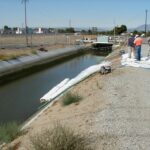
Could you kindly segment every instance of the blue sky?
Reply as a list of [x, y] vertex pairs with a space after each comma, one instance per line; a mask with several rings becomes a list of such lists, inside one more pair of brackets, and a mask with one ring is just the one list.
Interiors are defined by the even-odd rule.
[[[150, 4], [150, 0], [29, 0], [27, 6], [28, 26], [33, 27], [64, 27], [69, 26], [69, 21], [71, 18], [71, 25], [74, 27], [94, 27], [92, 26], [101, 27], [113, 27], [115, 22], [116, 25], [126, 24], [129, 27], [136, 27], [144, 23], [145, 17], [145, 9], [149, 9], [148, 18], [148, 23], [150, 23], [150, 8], [149, 10]], [[0, 29], [5, 25], [12, 26], [10, 27], [19, 26], [24, 26], [24, 9], [23, 5], [20, 0], [0, 0]]]

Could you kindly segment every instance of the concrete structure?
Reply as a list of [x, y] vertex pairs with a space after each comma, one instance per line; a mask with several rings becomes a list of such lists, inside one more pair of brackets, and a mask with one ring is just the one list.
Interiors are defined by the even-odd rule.
[[55, 61], [59, 59], [79, 53], [79, 52], [87, 47], [83, 46], [76, 46], [74, 47], [70, 47], [61, 49], [53, 50], [52, 50], [48, 52], [37, 52], [39, 53], [35, 55], [25, 56], [19, 57], [16, 59], [5, 61], [0, 61], [0, 83], [3, 83], [3, 79], [4, 79], [8, 80], [8, 76], [16, 73], [19, 72], [27, 70], [27, 69], [42, 65]]
[[97, 42], [102, 43], [108, 43], [109, 41], [109, 36], [97, 36]]
[[94, 41], [92, 45], [93, 49], [101, 51], [111, 51], [112, 49], [112, 47], [113, 43], [110, 43], [109, 40], [109, 36], [97, 36], [97, 39], [95, 43]]

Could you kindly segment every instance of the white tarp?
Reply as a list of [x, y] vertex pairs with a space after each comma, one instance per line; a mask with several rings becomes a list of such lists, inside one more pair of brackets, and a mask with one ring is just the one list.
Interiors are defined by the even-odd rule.
[[53, 99], [50, 97], [54, 94], [62, 87], [66, 84], [67, 84], [67, 83], [69, 80], [69, 78], [67, 78], [65, 79], [56, 86], [53, 88], [39, 100], [42, 102], [43, 102], [47, 99]]
[[109, 62], [103, 62], [103, 63], [96, 65], [90, 67], [81, 72], [81, 73], [74, 78], [70, 80], [68, 78], [64, 80], [53, 88], [39, 100], [42, 102], [46, 101], [50, 101], [52, 100], [61, 94], [68, 89], [74, 85], [78, 83], [89, 76], [101, 70], [99, 69], [103, 66], [111, 66], [111, 63]]
[[122, 57], [121, 64], [125, 66], [139, 67], [144, 68], [150, 68], [150, 56], [149, 58], [147, 57], [143, 57], [142, 56], [141, 61], [137, 61], [137, 60], [132, 58], [128, 58], [128, 54], [126, 54], [122, 55]]

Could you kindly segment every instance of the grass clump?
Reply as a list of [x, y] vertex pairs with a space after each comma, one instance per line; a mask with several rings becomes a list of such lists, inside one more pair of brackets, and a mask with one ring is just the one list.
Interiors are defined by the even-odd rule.
[[62, 101], [62, 105], [67, 106], [65, 105], [69, 105], [73, 103], [76, 103], [82, 100], [82, 97], [77, 94], [68, 93], [64, 95]]
[[0, 127], [0, 144], [4, 143], [8, 143], [12, 141], [20, 135], [21, 135], [20, 127], [18, 123], [14, 122], [9, 122], [11, 123], [1, 124]]
[[77, 134], [72, 130], [69, 128], [63, 126], [59, 124], [56, 124], [52, 129], [48, 129], [41, 133], [34, 136], [30, 137], [30, 143], [31, 141], [30, 149], [35, 150], [92, 150], [89, 145], [88, 138], [85, 137], [85, 136], [78, 134]]
[[32, 50], [31, 53], [32, 54], [37, 54], [37, 51], [36, 50]]
[[4, 61], [8, 60], [9, 57], [3, 54], [0, 54], [0, 60]]

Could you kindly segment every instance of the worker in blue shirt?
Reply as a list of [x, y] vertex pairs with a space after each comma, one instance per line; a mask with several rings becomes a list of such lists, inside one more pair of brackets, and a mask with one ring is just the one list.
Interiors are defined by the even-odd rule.
[[135, 55], [135, 47], [134, 42], [135, 38], [132, 32], [130, 35], [131, 36], [128, 40], [129, 53], [128, 57], [131, 58], [132, 55], [134, 59]]

